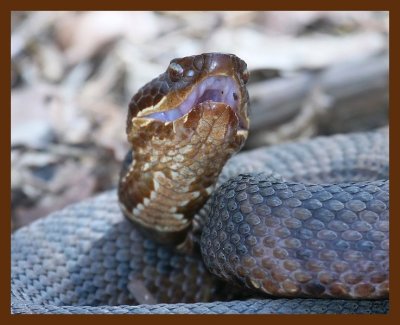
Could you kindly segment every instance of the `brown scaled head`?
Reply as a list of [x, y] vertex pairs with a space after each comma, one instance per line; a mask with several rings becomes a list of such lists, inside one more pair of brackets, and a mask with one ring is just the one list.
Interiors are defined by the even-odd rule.
[[237, 115], [240, 129], [248, 131], [249, 123], [247, 107], [248, 103], [248, 93], [245, 85], [249, 76], [246, 63], [233, 54], [213, 53], [206, 53], [198, 55], [185, 57], [172, 60], [165, 72], [142, 87], [132, 99], [129, 108], [127, 123], [127, 134], [130, 135], [134, 118], [140, 118], [153, 119], [165, 122], [174, 121], [186, 115], [197, 105], [207, 101], [215, 103], [224, 103], [232, 108]]
[[127, 125], [127, 135], [133, 151], [133, 160], [121, 173], [118, 193], [121, 207], [124, 214], [149, 236], [159, 242], [185, 246], [189, 241], [193, 217], [204, 204], [212, 192], [221, 171], [227, 160], [242, 147], [247, 137], [249, 124], [247, 107], [248, 103], [248, 95], [245, 84], [249, 78], [246, 63], [233, 54], [208, 53], [172, 60], [164, 73], [141, 88], [130, 102]]

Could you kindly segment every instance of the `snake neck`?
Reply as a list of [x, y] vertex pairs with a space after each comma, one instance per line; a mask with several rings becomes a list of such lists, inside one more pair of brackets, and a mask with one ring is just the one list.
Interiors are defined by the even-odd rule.
[[[213, 191], [219, 174], [226, 162], [243, 144], [247, 136], [247, 131], [238, 130], [238, 119], [234, 111], [221, 105], [207, 104], [194, 109], [188, 116], [172, 123], [164, 123], [154, 120], [143, 119], [135, 125], [133, 135], [130, 140], [134, 152], [131, 159], [127, 160], [126, 167], [122, 170], [119, 188], [119, 197], [122, 210], [127, 217], [139, 226], [145, 233], [158, 242], [175, 245], [183, 242], [190, 230], [195, 213], [200, 209]], [[150, 134], [141, 131], [145, 129], [157, 129]], [[143, 129], [143, 123], [148, 126]]]

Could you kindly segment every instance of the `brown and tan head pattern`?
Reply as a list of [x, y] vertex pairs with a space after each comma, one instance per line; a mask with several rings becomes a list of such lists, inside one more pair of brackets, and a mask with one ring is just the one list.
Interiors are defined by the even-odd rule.
[[162, 74], [139, 90], [130, 103], [127, 122], [127, 134], [133, 153], [121, 173], [118, 195], [123, 213], [134, 222], [146, 233], [159, 242], [177, 245], [185, 240], [191, 228], [193, 216], [205, 202], [213, 190], [219, 174], [228, 159], [243, 146], [248, 134], [249, 122], [247, 109], [248, 103], [248, 94], [245, 86], [248, 76], [246, 63], [232, 54], [209, 53], [172, 60], [166, 72]]

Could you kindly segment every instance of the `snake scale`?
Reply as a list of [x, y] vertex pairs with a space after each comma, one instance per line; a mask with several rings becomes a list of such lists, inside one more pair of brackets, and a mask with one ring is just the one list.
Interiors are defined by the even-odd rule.
[[209, 53], [172, 60], [166, 72], [143, 87], [132, 99], [128, 113], [127, 134], [133, 148], [125, 160], [117, 193], [112, 191], [82, 203], [69, 207], [18, 231], [12, 236], [12, 290], [13, 312], [98, 313], [341, 313], [383, 313], [388, 311], [389, 228], [388, 128], [367, 132], [318, 138], [240, 153], [229, 158], [243, 146], [249, 129], [247, 83], [248, 75], [246, 64], [234, 55]]

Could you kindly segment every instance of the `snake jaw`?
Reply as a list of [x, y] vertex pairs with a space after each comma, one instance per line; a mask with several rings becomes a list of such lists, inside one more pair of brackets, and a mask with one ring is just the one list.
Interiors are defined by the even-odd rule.
[[[240, 118], [240, 128], [248, 128], [248, 123], [246, 123], [246, 117], [238, 111], [244, 109], [240, 107], [242, 101], [240, 97], [242, 96], [236, 81], [228, 76], [213, 76], [205, 79], [191, 91], [187, 97], [175, 108], [143, 115], [143, 113], [138, 115], [141, 117], [156, 119], [164, 122], [173, 121], [189, 113], [197, 105], [207, 101], [211, 101], [217, 103], [223, 103], [230, 106], [238, 115]], [[248, 111], [245, 108], [244, 111]]]
[[248, 72], [246, 63], [233, 54], [211, 53], [196, 55], [172, 60], [166, 72], [142, 87], [132, 99], [129, 106], [127, 122], [127, 131], [129, 135], [134, 118], [144, 117], [161, 120], [165, 122], [173, 121], [189, 112], [191, 108], [204, 101], [208, 100], [224, 103], [234, 108], [240, 119], [240, 128], [249, 129], [249, 121], [247, 109], [249, 98], [245, 84], [248, 79]]

